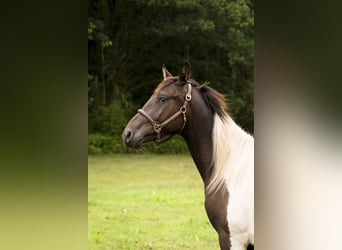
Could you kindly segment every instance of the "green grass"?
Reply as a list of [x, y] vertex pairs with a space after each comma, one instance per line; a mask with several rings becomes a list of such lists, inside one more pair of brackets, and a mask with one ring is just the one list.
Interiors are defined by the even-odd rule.
[[89, 156], [88, 189], [88, 249], [119, 249], [193, 249], [210, 250], [219, 248], [216, 233], [210, 224], [205, 213], [204, 204], [203, 184], [199, 174], [190, 156], [182, 155], [107, 155], [103, 156]]

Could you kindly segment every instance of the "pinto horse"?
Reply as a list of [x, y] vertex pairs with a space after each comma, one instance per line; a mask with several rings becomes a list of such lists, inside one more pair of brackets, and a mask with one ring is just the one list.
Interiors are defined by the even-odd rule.
[[147, 102], [128, 123], [122, 135], [125, 144], [134, 148], [138, 148], [145, 142], [154, 140], [158, 145], [176, 134], [180, 134], [185, 140], [204, 183], [205, 193], [205, 207], [209, 219], [218, 234], [220, 248], [238, 250], [247, 249], [254, 249], [254, 138], [239, 127], [227, 113], [224, 96], [205, 84], [201, 85], [193, 79], [189, 79], [189, 65], [185, 64], [179, 76], [173, 76], [163, 67], [163, 79]]

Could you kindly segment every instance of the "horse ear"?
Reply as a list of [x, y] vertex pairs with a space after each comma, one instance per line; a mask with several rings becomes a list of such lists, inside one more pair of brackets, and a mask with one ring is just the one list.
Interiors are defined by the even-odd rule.
[[184, 67], [183, 65], [181, 76], [180, 74], [180, 79], [185, 82], [189, 79], [190, 79], [191, 73], [190, 67], [189, 63], [185, 62]]
[[168, 71], [164, 65], [163, 65], [162, 69], [164, 81], [167, 77], [172, 77], [172, 74], [169, 72]]

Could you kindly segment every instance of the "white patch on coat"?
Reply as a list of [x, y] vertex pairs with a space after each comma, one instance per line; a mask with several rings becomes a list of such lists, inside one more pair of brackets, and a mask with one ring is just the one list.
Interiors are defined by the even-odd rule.
[[207, 188], [208, 192], [214, 192], [218, 191], [220, 187], [227, 187], [229, 194], [227, 213], [227, 218], [231, 236], [232, 250], [245, 249], [249, 243], [254, 245], [254, 138], [239, 127], [228, 115], [222, 119], [216, 114], [214, 118], [213, 137], [213, 156], [214, 172], [210, 182]]

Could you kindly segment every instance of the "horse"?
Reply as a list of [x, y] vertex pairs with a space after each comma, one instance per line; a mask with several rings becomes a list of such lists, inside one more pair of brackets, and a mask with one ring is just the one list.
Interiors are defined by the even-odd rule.
[[173, 76], [164, 66], [162, 67], [163, 79], [147, 102], [127, 124], [122, 135], [123, 142], [128, 146], [134, 148], [139, 148], [143, 143], [154, 140], [156, 144], [164, 143], [174, 135], [178, 134], [183, 137], [187, 145], [204, 184], [205, 199], [204, 203], [208, 219], [218, 234], [219, 243], [221, 250], [233, 250], [254, 249], [254, 138], [235, 123], [226, 110], [226, 101], [223, 95], [209, 86], [207, 82], [200, 84], [190, 77], [190, 66], [186, 63], [178, 76]]

